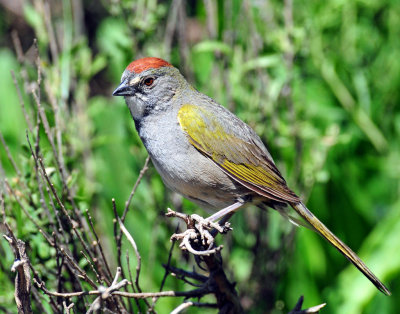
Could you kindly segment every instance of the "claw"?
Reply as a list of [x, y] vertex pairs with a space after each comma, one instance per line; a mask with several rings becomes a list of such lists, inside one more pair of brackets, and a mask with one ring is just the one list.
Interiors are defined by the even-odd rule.
[[[230, 223], [226, 222], [222, 225], [213, 221], [208, 218], [206, 219], [196, 214], [191, 215], [187, 215], [173, 211], [168, 208], [168, 212], [166, 215], [169, 217], [176, 217], [184, 220], [188, 228], [187, 230], [181, 233], [171, 235], [171, 241], [179, 240], [182, 243], [178, 246], [183, 250], [187, 250], [192, 253], [196, 255], [208, 255], [213, 254], [218, 251], [222, 249], [222, 246], [217, 247], [213, 248], [215, 243], [214, 238], [211, 231], [215, 229], [218, 233], [226, 233], [231, 230]], [[201, 240], [201, 244], [205, 246], [209, 246], [207, 250], [200, 251], [196, 250], [191, 246], [191, 242], [197, 240], [197, 239]]]

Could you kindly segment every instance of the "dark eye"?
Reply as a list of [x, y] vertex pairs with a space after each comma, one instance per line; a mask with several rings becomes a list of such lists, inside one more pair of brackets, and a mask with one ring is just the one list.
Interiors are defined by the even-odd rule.
[[154, 78], [152, 77], [148, 77], [150, 78], [146, 78], [144, 81], [144, 84], [147, 86], [151, 86], [154, 82]]

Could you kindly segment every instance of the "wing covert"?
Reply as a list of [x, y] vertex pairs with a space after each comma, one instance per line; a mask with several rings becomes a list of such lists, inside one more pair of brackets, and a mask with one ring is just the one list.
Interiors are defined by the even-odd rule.
[[248, 132], [249, 127], [235, 116], [225, 111], [216, 119], [214, 114], [205, 108], [199, 106], [188, 104], [184, 104], [178, 112], [178, 120], [182, 129], [188, 136], [190, 143], [198, 150], [206, 156], [213, 160], [226, 173], [235, 180], [257, 193], [271, 199], [282, 202], [299, 202], [300, 200], [297, 195], [288, 188], [284, 179], [275, 165], [265, 147], [261, 147], [257, 144], [257, 140], [252, 139], [251, 134], [248, 136], [233, 134], [241, 131]]

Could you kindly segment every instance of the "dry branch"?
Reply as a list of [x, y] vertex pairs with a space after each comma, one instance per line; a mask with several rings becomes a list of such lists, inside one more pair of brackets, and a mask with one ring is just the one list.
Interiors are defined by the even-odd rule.
[[10, 227], [5, 223], [9, 236], [3, 234], [3, 236], [8, 242], [14, 253], [15, 260], [11, 268], [11, 272], [16, 272], [15, 285], [15, 291], [14, 295], [18, 310], [18, 313], [32, 313], [31, 303], [30, 299], [31, 283], [31, 277], [29, 263], [29, 259], [26, 253], [25, 243], [15, 237]]

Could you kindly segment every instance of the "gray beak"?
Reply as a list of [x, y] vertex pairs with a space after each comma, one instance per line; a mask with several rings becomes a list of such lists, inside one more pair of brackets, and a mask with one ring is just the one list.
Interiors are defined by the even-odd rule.
[[133, 86], [128, 85], [128, 84], [127, 80], [122, 81], [120, 84], [114, 91], [112, 95], [115, 96], [131, 96], [135, 94], [135, 90]]

